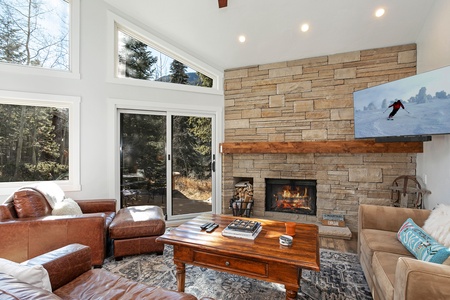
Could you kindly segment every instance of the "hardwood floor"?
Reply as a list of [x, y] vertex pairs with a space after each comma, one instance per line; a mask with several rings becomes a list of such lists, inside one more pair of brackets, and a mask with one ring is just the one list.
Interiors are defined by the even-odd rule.
[[320, 248], [321, 248], [338, 251], [341, 252], [353, 253], [357, 253], [357, 235], [356, 233], [352, 233], [352, 238], [349, 240], [340, 239], [334, 238], [327, 238], [321, 237], [320, 240]]

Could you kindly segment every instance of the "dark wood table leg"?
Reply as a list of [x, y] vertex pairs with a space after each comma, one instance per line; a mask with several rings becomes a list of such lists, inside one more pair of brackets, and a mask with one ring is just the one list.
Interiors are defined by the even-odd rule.
[[184, 292], [185, 290], [185, 263], [179, 262], [175, 262], [176, 268], [177, 287], [179, 292]]
[[291, 290], [290, 288], [289, 290], [287, 286], [285, 286], [286, 290], [286, 300], [296, 300], [297, 298], [297, 289]]

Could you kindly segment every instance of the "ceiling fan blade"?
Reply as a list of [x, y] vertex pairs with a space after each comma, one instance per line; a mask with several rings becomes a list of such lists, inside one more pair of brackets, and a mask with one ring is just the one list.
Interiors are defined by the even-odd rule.
[[222, 8], [227, 7], [227, 0], [218, 0], [219, 8]]

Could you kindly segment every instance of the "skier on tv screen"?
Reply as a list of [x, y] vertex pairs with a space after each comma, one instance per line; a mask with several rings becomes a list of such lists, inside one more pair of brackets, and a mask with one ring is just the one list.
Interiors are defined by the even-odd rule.
[[401, 101], [399, 100], [396, 101], [387, 108], [393, 107], [391, 108], [393, 108], [391, 113], [389, 114], [388, 119], [389, 120], [393, 120], [393, 118], [400, 108], [405, 109]]

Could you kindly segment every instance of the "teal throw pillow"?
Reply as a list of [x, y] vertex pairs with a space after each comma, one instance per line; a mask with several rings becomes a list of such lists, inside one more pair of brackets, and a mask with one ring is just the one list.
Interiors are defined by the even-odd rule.
[[433, 238], [429, 235], [421, 228], [410, 218], [408, 218], [401, 227], [397, 234], [398, 240], [418, 259], [424, 261], [442, 264], [450, 255], [450, 249], [440, 244]]

